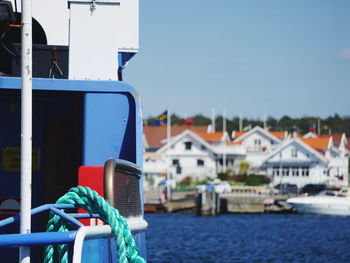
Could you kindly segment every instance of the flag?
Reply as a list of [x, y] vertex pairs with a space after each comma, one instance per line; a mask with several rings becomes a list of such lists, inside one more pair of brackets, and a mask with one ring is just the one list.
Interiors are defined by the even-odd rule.
[[317, 124], [313, 123], [309, 126], [309, 132], [316, 133], [316, 125]]
[[160, 126], [162, 124], [167, 124], [167, 118], [168, 112], [167, 110], [165, 111], [157, 117], [156, 121], [154, 123], [155, 126]]

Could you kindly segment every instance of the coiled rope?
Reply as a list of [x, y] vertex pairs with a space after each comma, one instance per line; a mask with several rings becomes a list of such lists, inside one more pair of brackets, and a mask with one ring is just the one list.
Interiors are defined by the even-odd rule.
[[[78, 208], [82, 208], [91, 213], [97, 213], [103, 221], [109, 224], [112, 230], [116, 243], [119, 261], [121, 263], [147, 263], [143, 258], [139, 256], [137, 247], [124, 217], [120, 214], [118, 210], [109, 205], [105, 199], [99, 196], [97, 192], [92, 190], [88, 187], [77, 186], [72, 188], [64, 195], [57, 200], [56, 204], [72, 204]], [[45, 253], [44, 263], [68, 263], [68, 249], [66, 244], [53, 246], [53, 245], [46, 246]], [[69, 231], [71, 227], [64, 219], [50, 211], [49, 220], [46, 227], [46, 232], [58, 232]]]

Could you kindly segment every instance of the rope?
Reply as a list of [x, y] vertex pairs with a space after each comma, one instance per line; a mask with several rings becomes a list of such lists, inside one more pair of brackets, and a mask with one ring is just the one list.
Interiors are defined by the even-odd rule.
[[[107, 201], [96, 192], [87, 187], [78, 186], [72, 188], [63, 196], [58, 199], [56, 203], [59, 204], [73, 204], [78, 208], [82, 208], [91, 213], [97, 213], [103, 221], [109, 224], [112, 230], [116, 243], [119, 261], [121, 263], [147, 263], [144, 259], [138, 255], [138, 249], [126, 222], [125, 218], [120, 214], [118, 210], [109, 205]], [[45, 254], [44, 263], [68, 263], [68, 246], [64, 244], [55, 246], [50, 245], [45, 248]], [[46, 227], [48, 232], [59, 232], [71, 230], [71, 226], [67, 224], [67, 222], [57, 215], [52, 212], [50, 212], [49, 220]]]

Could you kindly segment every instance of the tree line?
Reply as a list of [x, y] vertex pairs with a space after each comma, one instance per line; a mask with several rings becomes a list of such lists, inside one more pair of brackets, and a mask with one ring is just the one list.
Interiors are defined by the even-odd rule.
[[[278, 119], [270, 116], [265, 121], [258, 119], [253, 119], [243, 118], [241, 121], [243, 131], [256, 126], [264, 127], [265, 124], [269, 130], [278, 131], [288, 131], [289, 133], [296, 132], [303, 134], [307, 133], [313, 127], [317, 133], [318, 131], [322, 134], [327, 134], [344, 133], [348, 136], [350, 136], [350, 116], [341, 117], [337, 114], [324, 118], [310, 117], [292, 118], [286, 115]], [[192, 117], [186, 119], [191, 119], [192, 125], [198, 126], [211, 124], [211, 118], [198, 114]], [[238, 131], [240, 124], [240, 119], [236, 117], [226, 119], [226, 128], [230, 134], [233, 130]], [[183, 125], [186, 120], [175, 114], [171, 114], [171, 125]], [[215, 119], [215, 127], [216, 131], [223, 131], [223, 116], [218, 115]], [[153, 125], [157, 118], [158, 117], [150, 117], [144, 120], [144, 125]]]

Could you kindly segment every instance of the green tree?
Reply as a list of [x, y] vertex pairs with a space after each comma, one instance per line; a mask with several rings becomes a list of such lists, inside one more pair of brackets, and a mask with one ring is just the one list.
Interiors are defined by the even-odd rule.
[[211, 119], [210, 119], [206, 117], [201, 114], [198, 114], [193, 117], [194, 121], [194, 125], [198, 126], [209, 125], [211, 123]]
[[182, 125], [184, 120], [177, 115], [176, 114], [172, 114], [171, 117], [171, 125]]
[[248, 170], [249, 172], [250, 165], [249, 163], [245, 161], [242, 161], [239, 163], [240, 171], [239, 173], [242, 175], [248, 175]]

